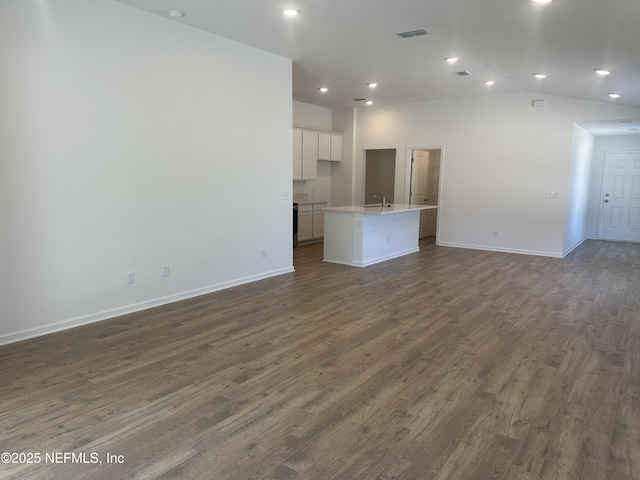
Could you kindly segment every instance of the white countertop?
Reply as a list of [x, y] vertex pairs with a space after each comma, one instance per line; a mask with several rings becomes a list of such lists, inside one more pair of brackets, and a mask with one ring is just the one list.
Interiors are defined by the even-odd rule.
[[295, 201], [294, 199], [294, 203], [298, 203], [300, 205], [313, 205], [318, 204], [329, 203], [328, 200], [311, 200]]
[[346, 206], [340, 207], [331, 207], [323, 209], [323, 211], [332, 212], [353, 213], [370, 214], [374, 215], [400, 213], [410, 211], [424, 210], [429, 209], [434, 209], [438, 208], [437, 205], [420, 205], [398, 204], [386, 204], [383, 206], [379, 204], [373, 204], [369, 205]]

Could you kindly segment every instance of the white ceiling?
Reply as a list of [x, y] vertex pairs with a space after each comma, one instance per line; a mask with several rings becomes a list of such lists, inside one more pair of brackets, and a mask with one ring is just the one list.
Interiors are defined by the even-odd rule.
[[[378, 105], [518, 91], [530, 91], [640, 107], [640, 0], [555, 0], [547, 5], [527, 0], [117, 0], [169, 19], [168, 10], [178, 9], [186, 13], [183, 18], [171, 19], [293, 59], [293, 99], [326, 107], [363, 106], [355, 98], [369, 98]], [[640, 128], [639, 121], [632, 124], [612, 122], [585, 125], [596, 134], [639, 133], [629, 128]], [[402, 39], [396, 33], [426, 28], [428, 35]], [[301, 11], [297, 17], [285, 17], [282, 12], [287, 7]], [[610, 69], [611, 75], [602, 78], [593, 71], [598, 68]], [[443, 58], [453, 56], [460, 58], [456, 64], [448, 64]], [[548, 74], [545, 80], [534, 79], [535, 71]], [[468, 70], [471, 76], [460, 77], [454, 72]], [[613, 91], [622, 97], [614, 101], [607, 96]], [[378, 88], [369, 89], [367, 82], [379, 82]], [[330, 88], [324, 95], [318, 91], [321, 85]], [[494, 86], [485, 86], [484, 80], [495, 80]]]

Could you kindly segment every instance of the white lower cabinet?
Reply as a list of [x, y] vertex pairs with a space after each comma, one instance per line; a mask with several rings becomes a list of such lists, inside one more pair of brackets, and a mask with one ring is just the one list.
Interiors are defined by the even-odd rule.
[[327, 202], [320, 202], [322, 203], [304, 204], [299, 205], [298, 210], [298, 241], [301, 242], [313, 240], [318, 240], [324, 238], [324, 213], [322, 210], [327, 207]]
[[298, 240], [299, 242], [311, 240], [313, 231], [313, 218], [312, 205], [299, 205], [298, 210]]

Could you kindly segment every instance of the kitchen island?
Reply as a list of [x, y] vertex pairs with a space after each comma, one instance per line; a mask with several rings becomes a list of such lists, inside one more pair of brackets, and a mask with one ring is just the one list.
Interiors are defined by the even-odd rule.
[[354, 206], [324, 208], [324, 261], [359, 267], [363, 267], [418, 251], [420, 210], [435, 209], [436, 205], [424, 206], [401, 204], [375, 204]]

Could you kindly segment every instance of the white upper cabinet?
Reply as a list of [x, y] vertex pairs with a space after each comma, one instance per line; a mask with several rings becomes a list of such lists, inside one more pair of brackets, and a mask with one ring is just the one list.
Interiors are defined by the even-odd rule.
[[329, 160], [331, 153], [331, 133], [319, 132], [318, 135], [318, 160]]
[[331, 137], [331, 144], [330, 161], [342, 161], [343, 145], [343, 139], [342, 135], [338, 134], [333, 134], [332, 132]]
[[338, 161], [342, 161], [342, 135], [334, 133], [322, 132], [318, 132], [318, 160]]
[[302, 130], [295, 128], [293, 130], [293, 180], [302, 180]]
[[318, 145], [318, 134], [316, 131], [293, 128], [293, 180], [305, 180], [316, 179], [317, 175]]
[[343, 138], [341, 133], [323, 132], [303, 128], [293, 127], [293, 180], [311, 180], [317, 178], [317, 160], [338, 161], [342, 161]]
[[302, 180], [317, 179], [318, 146], [318, 131], [303, 130], [302, 153]]

